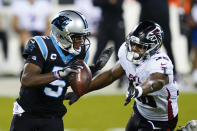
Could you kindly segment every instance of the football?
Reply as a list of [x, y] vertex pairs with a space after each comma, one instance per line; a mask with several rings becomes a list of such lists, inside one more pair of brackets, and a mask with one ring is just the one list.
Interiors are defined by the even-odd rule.
[[77, 67], [79, 68], [73, 68], [79, 71], [79, 73], [72, 73], [69, 77], [69, 82], [72, 89], [75, 93], [77, 96], [81, 96], [87, 92], [88, 90], [88, 88], [92, 78], [92, 74], [90, 69], [88, 65], [82, 60], [77, 60], [77, 64], [78, 63], [83, 66], [83, 68]]

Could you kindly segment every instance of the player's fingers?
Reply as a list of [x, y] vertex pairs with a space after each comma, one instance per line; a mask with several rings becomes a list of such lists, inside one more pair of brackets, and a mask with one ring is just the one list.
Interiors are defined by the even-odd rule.
[[74, 69], [68, 68], [65, 70], [70, 73], [79, 73], [79, 71]]
[[125, 106], [129, 104], [131, 100], [130, 98], [126, 98], [124, 105]]
[[72, 68], [78, 68], [83, 69], [83, 65], [79, 63], [76, 63], [72, 65]]
[[71, 105], [75, 103], [79, 98], [79, 97], [75, 95], [69, 102], [69, 105]]
[[71, 69], [70, 72], [73, 73], [80, 73], [78, 72], [80, 71], [76, 70]]
[[76, 69], [77, 68], [83, 69], [83, 66], [81, 65], [75, 65]]
[[110, 47], [108, 48], [105, 50], [104, 50], [103, 54], [110, 54], [108, 55], [112, 54], [113, 50], [114, 52], [114, 47]]
[[70, 92], [66, 94], [64, 98], [64, 100], [70, 100], [70, 98], [74, 95], [72, 94], [74, 93]]
[[108, 61], [110, 58], [114, 50], [114, 47], [110, 47], [110, 48], [105, 49], [101, 54], [97, 60], [96, 62], [96, 66], [100, 68], [98, 69], [102, 69]]
[[69, 103], [69, 105], [72, 105], [75, 101], [70, 100]]
[[129, 102], [125, 101], [124, 106], [128, 105]]

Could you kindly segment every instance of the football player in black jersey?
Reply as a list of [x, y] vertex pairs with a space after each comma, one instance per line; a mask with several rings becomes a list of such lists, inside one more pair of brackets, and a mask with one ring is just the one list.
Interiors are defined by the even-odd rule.
[[[69, 84], [67, 81], [67, 77], [68, 77], [70, 73], [79, 73], [72, 68], [80, 65], [71, 63], [77, 59], [82, 59], [87, 62], [88, 56], [88, 49], [90, 45], [89, 39], [87, 37], [91, 34], [88, 30], [88, 25], [86, 20], [82, 14], [76, 11], [70, 10], [65, 10], [58, 13], [56, 17], [52, 19], [51, 26], [51, 36], [36, 36], [31, 38], [26, 45], [25, 50], [23, 55], [26, 61], [20, 77], [21, 87], [19, 96], [14, 104], [13, 114], [14, 114], [12, 122], [10, 127], [10, 131], [64, 131], [62, 116], [63, 117], [67, 111], [67, 110], [63, 103]], [[93, 72], [93, 73], [100, 69], [105, 65], [109, 58], [112, 53], [112, 47], [103, 53], [102, 58], [98, 59], [97, 63], [91, 66], [90, 68]]]

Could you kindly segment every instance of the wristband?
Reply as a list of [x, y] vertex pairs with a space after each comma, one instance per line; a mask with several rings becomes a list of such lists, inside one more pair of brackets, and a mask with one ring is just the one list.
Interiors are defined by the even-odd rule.
[[54, 70], [53, 75], [56, 79], [60, 79], [61, 78], [58, 72], [59, 71], [55, 71]]
[[143, 92], [142, 87], [138, 86], [136, 87], [135, 87], [138, 92], [137, 96], [135, 97], [137, 98], [143, 95], [142, 94]]

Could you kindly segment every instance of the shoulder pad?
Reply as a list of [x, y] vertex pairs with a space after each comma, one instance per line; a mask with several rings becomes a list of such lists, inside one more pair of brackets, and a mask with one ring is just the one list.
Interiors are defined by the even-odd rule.
[[24, 58], [27, 58], [28, 54], [31, 54], [36, 47], [37, 46], [36, 42], [32, 37], [27, 43], [24, 50], [23, 55]]
[[46, 44], [44, 40], [43, 41], [43, 37], [37, 36], [33, 37], [33, 38], [36, 42], [39, 47], [41, 52], [44, 59], [46, 60], [48, 55], [48, 49]]
[[24, 53], [23, 54], [24, 58], [28, 58], [27, 57], [30, 53], [31, 55], [33, 51], [36, 50], [40, 50], [40, 52], [41, 52], [44, 59], [46, 60], [48, 55], [48, 49], [45, 42], [42, 38], [43, 37], [38, 36], [34, 36], [36, 37], [33, 37], [30, 39], [25, 47]]

